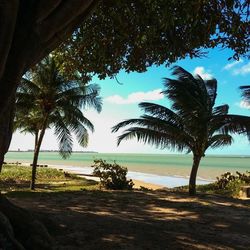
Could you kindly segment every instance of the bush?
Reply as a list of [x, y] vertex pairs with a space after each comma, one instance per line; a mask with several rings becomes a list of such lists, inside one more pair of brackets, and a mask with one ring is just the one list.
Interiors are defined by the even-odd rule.
[[215, 189], [216, 190], [222, 190], [232, 196], [238, 196], [241, 188], [241, 186], [250, 184], [250, 172], [248, 171], [246, 171], [246, 173], [235, 172], [237, 173], [235, 175], [229, 172], [227, 172], [221, 175], [221, 177], [217, 177], [217, 181], [214, 183]]
[[134, 184], [131, 179], [129, 180], [128, 181], [126, 177], [127, 173], [127, 168], [119, 165], [114, 161], [113, 165], [108, 163], [104, 160], [100, 159], [96, 160], [94, 160], [94, 165], [91, 166], [95, 169], [93, 171], [93, 175], [94, 175], [100, 178], [100, 182], [101, 186], [107, 189], [118, 190], [130, 190], [132, 189]]
[[245, 172], [247, 173], [241, 173], [237, 171], [236, 170], [236, 175], [231, 174], [233, 173], [227, 172], [221, 175], [221, 177], [217, 177], [217, 181], [215, 182], [215, 186], [219, 189], [224, 189], [228, 187], [228, 185], [232, 185], [232, 183], [235, 183], [250, 184], [250, 172], [248, 171]]

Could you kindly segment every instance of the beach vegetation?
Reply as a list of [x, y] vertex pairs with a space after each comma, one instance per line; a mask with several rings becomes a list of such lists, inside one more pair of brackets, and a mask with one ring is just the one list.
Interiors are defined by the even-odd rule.
[[245, 186], [249, 186], [250, 184], [250, 176], [249, 172], [243, 173], [236, 172], [236, 174], [233, 174], [229, 172], [223, 174], [219, 177], [217, 177], [217, 181], [213, 183], [202, 185], [198, 185], [197, 188], [198, 191], [203, 193], [216, 194], [237, 198], [241, 196], [241, 192], [243, 187]]
[[128, 172], [127, 168], [119, 165], [115, 162], [111, 164], [101, 159], [97, 159], [99, 160], [94, 160], [94, 165], [91, 166], [95, 169], [93, 171], [93, 175], [99, 177], [100, 179], [100, 185], [106, 189], [117, 190], [132, 190], [134, 184], [132, 180], [127, 180], [127, 172]]
[[[45, 167], [38, 167], [37, 170], [36, 180], [37, 192], [41, 191], [46, 192], [53, 192], [74, 191], [78, 191], [84, 189], [90, 190], [91, 189], [97, 189], [98, 183], [92, 180], [88, 180], [84, 178], [78, 176], [74, 174], [69, 174], [65, 175], [65, 172], [53, 168]], [[32, 167], [28, 166], [12, 165], [4, 164], [2, 172], [0, 176], [0, 187], [3, 193], [4, 192], [18, 193], [22, 192], [29, 193], [32, 191], [29, 188]]]
[[236, 170], [236, 174], [230, 173], [232, 172], [227, 172], [223, 174], [219, 177], [217, 177], [217, 182], [216, 180], [215, 184], [218, 189], [224, 189], [232, 182], [238, 181], [242, 182], [246, 184], [250, 184], [250, 172], [248, 171], [245, 172], [247, 173], [241, 173], [237, 171]]
[[168, 148], [174, 150], [181, 151], [192, 152], [193, 156], [193, 163], [190, 176], [189, 185], [189, 195], [195, 195], [196, 191], [196, 178], [201, 159], [205, 157], [205, 153], [208, 148], [213, 148], [231, 145], [233, 141], [232, 134], [245, 134], [250, 138], [250, 117], [240, 115], [228, 114], [229, 106], [225, 104], [219, 106], [215, 106], [217, 91], [217, 83], [216, 79], [203, 80], [199, 75], [194, 76], [181, 67], [175, 66], [173, 69], [173, 74], [177, 79], [164, 78], [164, 89], [162, 92], [172, 103], [171, 109], [161, 105], [152, 103], [144, 102], [140, 103], [139, 107], [146, 113], [139, 118], [133, 119], [129, 119], [119, 123], [112, 128], [112, 132], [116, 132], [125, 127], [130, 126], [118, 138], [118, 145], [124, 140], [136, 138], [138, 141], [154, 145], [162, 149]]
[[79, 144], [85, 148], [88, 143], [88, 130], [94, 132], [94, 126], [83, 113], [83, 109], [92, 108], [100, 113], [102, 106], [102, 102], [99, 95], [100, 89], [98, 85], [94, 84], [86, 84], [80, 80], [76, 74], [74, 78], [69, 79], [62, 74], [58, 68], [53, 57], [49, 56], [43, 60], [32, 69], [28, 73], [22, 80], [16, 95], [16, 111], [14, 123], [14, 128], [18, 129], [22, 132], [28, 132], [33, 134], [35, 139], [34, 145], [34, 155], [32, 165], [31, 189], [35, 189], [36, 168], [40, 149], [46, 129], [53, 128], [59, 144], [59, 152], [63, 158], [69, 157], [72, 151], [73, 143], [72, 134], [75, 134]]

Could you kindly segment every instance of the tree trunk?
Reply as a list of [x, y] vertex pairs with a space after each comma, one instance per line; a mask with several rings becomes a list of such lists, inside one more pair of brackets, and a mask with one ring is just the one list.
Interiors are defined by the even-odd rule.
[[36, 131], [35, 134], [35, 147], [34, 147], [35, 149], [38, 142], [38, 139], [39, 131]]
[[197, 173], [201, 158], [202, 157], [198, 155], [194, 155], [193, 158], [193, 163], [191, 172], [190, 176], [189, 185], [189, 195], [192, 196], [196, 195], [196, 179]]
[[0, 171], [1, 173], [3, 163], [4, 161], [4, 156], [6, 152], [7, 152], [11, 141], [13, 129], [13, 124], [14, 110], [15, 102], [15, 98], [13, 95], [11, 102], [8, 107], [5, 111], [3, 116], [1, 117], [0, 118]]
[[34, 191], [35, 187], [36, 173], [38, 158], [40, 150], [40, 149], [45, 132], [45, 131], [47, 127], [48, 118], [48, 114], [47, 114], [43, 122], [42, 129], [40, 133], [40, 135], [36, 134], [36, 143], [35, 147], [33, 160], [32, 167], [32, 174], [31, 183], [30, 187], [32, 191], [33, 189]]

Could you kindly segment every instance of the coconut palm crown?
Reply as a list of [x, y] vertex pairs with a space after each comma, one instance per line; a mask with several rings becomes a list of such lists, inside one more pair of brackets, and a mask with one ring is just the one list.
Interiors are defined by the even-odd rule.
[[[84, 147], [88, 145], [88, 130], [94, 131], [94, 125], [84, 115], [82, 110], [89, 107], [93, 108], [100, 113], [102, 106], [102, 102], [99, 96], [100, 88], [95, 84], [86, 85], [79, 80], [77, 76], [71, 80], [61, 74], [59, 69], [52, 57], [47, 57], [32, 70], [29, 73], [27, 77], [22, 79], [20, 86], [17, 91], [16, 112], [14, 124], [14, 128], [22, 131], [31, 133], [35, 135], [35, 146], [33, 164], [33, 172], [32, 176], [35, 178], [36, 167], [40, 148], [45, 132], [46, 128], [54, 128], [54, 132], [59, 143], [59, 151], [63, 158], [67, 158], [71, 154], [73, 145], [72, 133], [75, 134], [79, 144]], [[32, 183], [32, 189], [34, 189], [34, 183]]]
[[161, 92], [173, 103], [171, 109], [157, 104], [145, 102], [140, 103], [139, 107], [146, 113], [139, 118], [126, 120], [116, 125], [112, 128], [112, 132], [116, 132], [123, 127], [134, 125], [124, 131], [118, 138], [118, 145], [125, 139], [137, 138], [138, 141], [154, 145], [162, 149], [168, 148], [182, 152], [182, 151], [193, 152], [193, 164], [190, 176], [189, 187], [190, 196], [196, 194], [196, 177], [201, 158], [205, 156], [205, 152], [209, 147], [214, 148], [229, 145], [233, 142], [232, 134], [238, 133], [239, 134], [244, 133], [250, 136], [250, 117], [245, 116], [228, 114], [229, 106], [225, 104], [219, 106], [215, 106], [215, 102], [217, 93], [217, 83], [216, 79], [204, 80], [198, 75], [194, 76], [181, 67], [175, 66], [173, 69], [173, 74], [177, 79], [164, 78], [164, 85], [165, 89]]

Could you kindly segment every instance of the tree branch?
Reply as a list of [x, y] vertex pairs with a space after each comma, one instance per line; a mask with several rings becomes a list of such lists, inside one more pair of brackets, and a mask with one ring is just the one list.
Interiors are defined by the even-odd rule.
[[77, 16], [81, 15], [83, 13], [87, 10], [89, 6], [95, 2], [98, 2], [95, 0], [73, 0], [69, 1], [65, 1], [56, 8], [41, 24], [40, 22], [35, 29], [35, 31], [40, 39], [45, 42], [52, 38], [53, 37], [55, 33], [59, 32], [69, 25], [71, 22], [75, 20]]
[[87, 10], [85, 10], [82, 14], [78, 16], [68, 24], [66, 28], [55, 33], [53, 35], [49, 40], [40, 44], [40, 51], [36, 50], [35, 53], [38, 53], [34, 56], [31, 56], [27, 61], [25, 69], [25, 71], [29, 69], [29, 68], [37, 63], [57, 47], [63, 42], [67, 39], [66, 38], [70, 36], [80, 23], [82, 23], [92, 11], [96, 5], [98, 1], [94, 0], [89, 6]]

